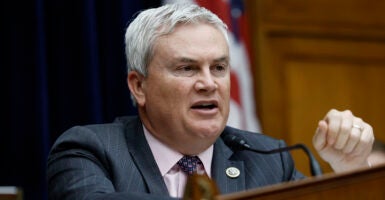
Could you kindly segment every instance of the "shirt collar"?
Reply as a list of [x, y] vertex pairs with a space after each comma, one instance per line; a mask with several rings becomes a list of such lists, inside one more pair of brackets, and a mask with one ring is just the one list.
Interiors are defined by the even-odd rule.
[[[173, 168], [176, 163], [184, 156], [180, 153], [172, 149], [160, 141], [156, 138], [148, 131], [144, 125], [143, 124], [143, 128], [145, 136], [145, 137], [149, 145], [156, 162], [160, 171], [162, 175], [163, 176], [169, 172], [171, 168]], [[205, 169], [206, 174], [210, 177], [211, 177], [211, 168], [213, 153], [213, 145], [210, 146], [210, 147], [201, 153], [197, 155], [199, 157], [202, 162]]]

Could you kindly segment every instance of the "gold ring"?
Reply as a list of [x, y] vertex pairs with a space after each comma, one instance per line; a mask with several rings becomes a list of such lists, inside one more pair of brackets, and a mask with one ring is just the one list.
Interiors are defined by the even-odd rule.
[[361, 131], [363, 131], [363, 127], [359, 126], [361, 125], [354, 124], [353, 123], [352, 128], [357, 128]]

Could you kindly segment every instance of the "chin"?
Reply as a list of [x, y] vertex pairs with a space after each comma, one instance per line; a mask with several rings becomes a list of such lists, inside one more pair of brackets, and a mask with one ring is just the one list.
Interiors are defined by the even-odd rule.
[[215, 126], [207, 126], [201, 127], [197, 129], [197, 133], [203, 138], [209, 138], [218, 137], [221, 133], [223, 130], [224, 129], [217, 125]]
[[198, 119], [192, 120], [190, 120], [190, 130], [193, 130], [194, 133], [196, 133], [202, 137], [214, 137], [220, 135], [224, 128], [225, 128], [226, 124], [223, 120], [220, 120], [217, 118], [213, 119], [204, 119], [196, 120]]

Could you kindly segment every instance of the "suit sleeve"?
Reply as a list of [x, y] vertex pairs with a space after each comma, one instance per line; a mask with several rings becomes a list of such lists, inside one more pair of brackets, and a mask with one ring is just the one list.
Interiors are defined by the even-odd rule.
[[49, 199], [62, 200], [72, 200], [83, 199], [87, 200], [110, 199], [118, 200], [123, 199], [142, 199], [146, 200], [159, 199], [173, 199], [166, 194], [165, 196], [153, 195], [144, 192], [127, 189], [127, 191], [116, 191], [114, 186], [112, 180], [108, 158], [104, 150], [104, 144], [94, 132], [84, 127], [75, 127], [63, 133], [54, 144], [48, 157], [47, 166], [48, 191]]

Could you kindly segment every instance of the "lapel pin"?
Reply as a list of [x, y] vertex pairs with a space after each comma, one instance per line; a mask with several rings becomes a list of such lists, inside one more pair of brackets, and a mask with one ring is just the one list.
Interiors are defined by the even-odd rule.
[[231, 178], [237, 178], [240, 174], [240, 170], [234, 167], [230, 167], [226, 169], [226, 175]]

